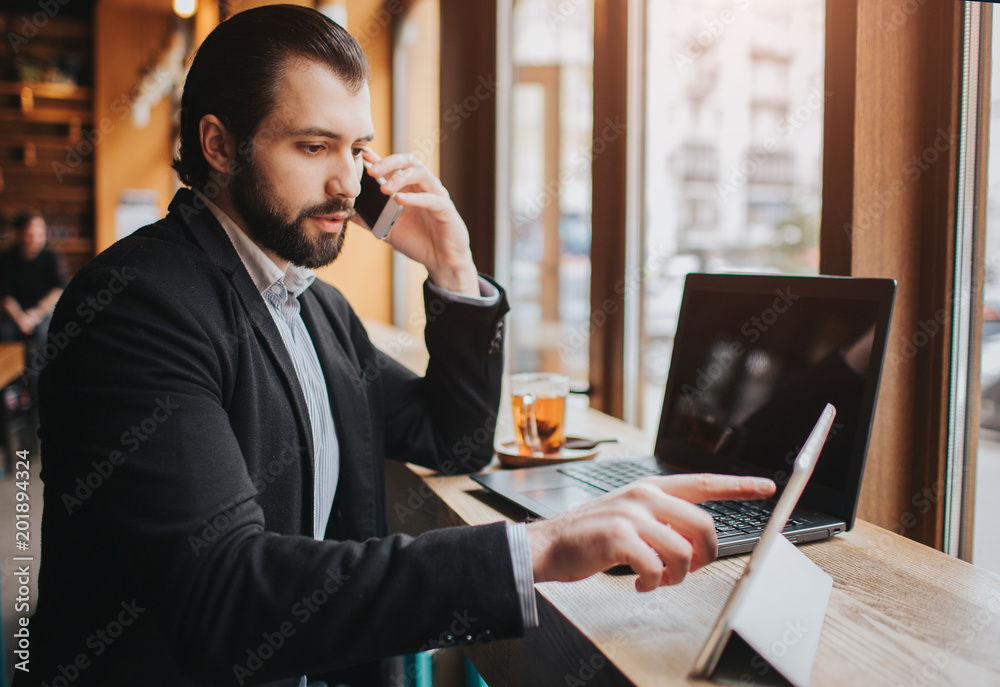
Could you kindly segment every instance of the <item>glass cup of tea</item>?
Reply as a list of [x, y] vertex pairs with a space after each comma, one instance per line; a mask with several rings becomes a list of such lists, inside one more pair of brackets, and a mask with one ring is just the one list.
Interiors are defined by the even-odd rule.
[[548, 455], [557, 454], [565, 443], [565, 417], [566, 399], [569, 389], [569, 381], [566, 375], [551, 373], [521, 373], [510, 376], [513, 417], [519, 455]]

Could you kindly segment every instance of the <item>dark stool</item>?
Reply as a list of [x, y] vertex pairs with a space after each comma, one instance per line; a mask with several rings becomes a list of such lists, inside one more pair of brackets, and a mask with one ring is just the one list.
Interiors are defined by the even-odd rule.
[[35, 457], [34, 453], [37, 449], [37, 415], [32, 397], [27, 384], [21, 377], [0, 390], [0, 430], [2, 434], [0, 440], [4, 454], [3, 462], [0, 466], [0, 476], [13, 471], [17, 450], [28, 450]]

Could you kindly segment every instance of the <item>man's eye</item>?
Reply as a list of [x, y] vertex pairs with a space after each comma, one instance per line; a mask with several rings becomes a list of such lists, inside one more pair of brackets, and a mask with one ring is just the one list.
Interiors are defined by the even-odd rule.
[[356, 148], [352, 151], [355, 158], [360, 158], [364, 150], [364, 148]]
[[325, 147], [321, 144], [304, 144], [299, 147], [310, 155], [315, 155], [322, 151]]

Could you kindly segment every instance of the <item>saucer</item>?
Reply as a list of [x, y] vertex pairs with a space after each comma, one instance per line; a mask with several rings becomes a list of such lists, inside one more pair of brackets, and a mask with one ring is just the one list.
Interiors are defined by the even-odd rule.
[[[580, 449], [562, 448], [558, 453], [530, 456], [532, 455], [521, 455], [518, 451], [519, 447], [516, 441], [495, 445], [495, 451], [502, 465], [507, 468], [513, 468], [532, 467], [584, 460], [595, 457], [600, 450], [599, 446], [587, 449]], [[578, 437], [567, 437], [567, 441], [581, 439]]]

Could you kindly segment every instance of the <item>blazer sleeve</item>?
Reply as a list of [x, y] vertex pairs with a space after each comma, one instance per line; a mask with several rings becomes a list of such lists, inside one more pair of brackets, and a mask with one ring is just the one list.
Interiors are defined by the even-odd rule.
[[[269, 532], [223, 402], [226, 380], [236, 372], [235, 343], [222, 332], [236, 330], [236, 301], [225, 280], [209, 285], [187, 283], [177, 275], [204, 273], [203, 263], [164, 270], [160, 261], [144, 260], [142, 243], [133, 248], [128, 268], [103, 260], [83, 271], [63, 295], [50, 330], [66, 343], [43, 371], [41, 433], [45, 454], [43, 472], [46, 500], [44, 536], [50, 555], [47, 584], [86, 596], [95, 606], [105, 596], [109, 608], [133, 593], [178, 663], [195, 679], [220, 684], [245, 684], [234, 671], [270, 636], [282, 635], [281, 648], [252, 670], [253, 681], [324, 672], [346, 665], [431, 647], [464, 617], [462, 632], [476, 638], [520, 636], [524, 631], [504, 524], [446, 529], [415, 537], [397, 535], [361, 542], [321, 541]], [[428, 326], [428, 344], [436, 361], [426, 382], [429, 402], [454, 394], [458, 400], [439, 409], [422, 408], [444, 424], [439, 443], [453, 442], [453, 433], [465, 431], [470, 417], [490, 416], [499, 387], [499, 358], [485, 355], [495, 328], [489, 317], [472, 324], [461, 345], [446, 340], [461, 316], [450, 307]], [[93, 473], [95, 464], [110, 472], [81, 500], [77, 482]], [[411, 394], [419, 382], [392, 374], [385, 393]], [[415, 432], [429, 431], [400, 407], [402, 400], [387, 412]], [[81, 631], [80, 642], [94, 629], [87, 618], [66, 618], [66, 632]], [[191, 544], [208, 523], [218, 523], [210, 546]], [[475, 409], [454, 422], [444, 416], [466, 403]], [[403, 436], [394, 442], [395, 454], [405, 455]]]
[[509, 309], [504, 290], [490, 279], [501, 295], [499, 302], [487, 306], [450, 300], [436, 294], [424, 284], [426, 324], [424, 337], [430, 359], [424, 377], [419, 377], [394, 361], [385, 364], [387, 373], [380, 376], [387, 431], [386, 451], [389, 458], [416, 463], [449, 474], [477, 471], [493, 458], [493, 444], [499, 408], [503, 367], [503, 318]]

